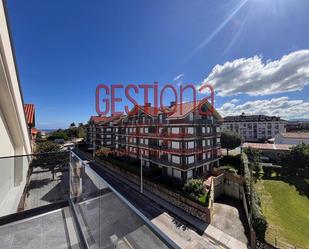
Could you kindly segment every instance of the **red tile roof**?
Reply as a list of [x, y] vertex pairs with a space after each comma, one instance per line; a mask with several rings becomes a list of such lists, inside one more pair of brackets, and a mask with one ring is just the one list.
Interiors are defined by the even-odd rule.
[[24, 104], [24, 108], [27, 124], [33, 126], [35, 125], [35, 108], [34, 104]]
[[32, 129], [31, 127], [31, 134], [36, 135], [38, 134], [39, 130], [37, 130], [37, 129], [33, 127]]
[[[168, 118], [174, 119], [175, 118], [182, 118], [189, 114], [191, 111], [196, 110], [198, 109], [200, 104], [202, 105], [206, 104], [208, 108], [211, 108], [211, 104], [208, 101], [198, 100], [196, 102], [192, 101], [193, 102], [179, 103], [178, 102], [177, 107], [174, 113], [169, 116]], [[222, 118], [218, 112], [213, 107], [213, 113], [218, 119], [222, 119]], [[171, 109], [172, 111], [174, 107], [171, 107]]]
[[291, 148], [295, 145], [285, 144], [276, 144], [258, 143], [245, 143], [241, 146], [245, 148], [249, 147], [260, 150], [274, 150], [287, 151], [291, 150]]
[[114, 115], [112, 116], [91, 116], [90, 120], [94, 122], [95, 123], [102, 123], [111, 122], [121, 117], [121, 115]]

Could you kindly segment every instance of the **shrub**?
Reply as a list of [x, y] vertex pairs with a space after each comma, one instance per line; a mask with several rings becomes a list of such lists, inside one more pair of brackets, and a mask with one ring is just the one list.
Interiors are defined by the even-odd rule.
[[191, 179], [187, 181], [183, 188], [183, 191], [187, 194], [197, 199], [199, 198], [199, 196], [204, 194], [204, 188], [203, 181], [199, 179]]
[[55, 152], [59, 152], [61, 149], [61, 147], [57, 144], [53, 142], [49, 141], [45, 141], [45, 142], [38, 143], [36, 148], [36, 152], [38, 153]]
[[[265, 235], [267, 227], [267, 222], [262, 212], [260, 207], [261, 203], [260, 199], [256, 191], [253, 183], [254, 179], [251, 176], [249, 166], [249, 161], [247, 155], [244, 153], [242, 153], [241, 158], [242, 164], [244, 169], [245, 185], [246, 196], [250, 202], [250, 198], [252, 202], [252, 224], [255, 231], [258, 239], [264, 241], [265, 239]], [[250, 184], [252, 187], [252, 194], [251, 191]]]

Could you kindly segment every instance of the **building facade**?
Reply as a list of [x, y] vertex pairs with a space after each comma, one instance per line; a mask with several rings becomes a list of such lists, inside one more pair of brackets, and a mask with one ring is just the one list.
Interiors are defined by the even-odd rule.
[[18, 73], [16, 67], [15, 59], [7, 19], [3, 1], [0, 1], [0, 61], [1, 59], [0, 68], [0, 157], [2, 157], [0, 166], [1, 170], [0, 179], [0, 216], [16, 211], [25, 186], [29, 162], [27, 157], [10, 157], [20, 155], [31, 154], [31, 143], [25, 116], [21, 89], [19, 83]]
[[278, 133], [275, 137], [275, 141], [274, 139], [275, 144], [284, 144], [293, 145], [297, 145], [302, 143], [309, 144], [309, 132], [288, 132], [284, 133]]
[[89, 146], [96, 149], [106, 148], [113, 149], [115, 148], [115, 132], [114, 121], [118, 120], [120, 117], [120, 115], [117, 115], [108, 117], [104, 116], [92, 116], [89, 121], [87, 127], [87, 134], [86, 141]]
[[[115, 135], [110, 137], [115, 140], [110, 148], [114, 148], [118, 156], [128, 156], [138, 159], [142, 159], [142, 163], [146, 168], [155, 167], [161, 168], [162, 174], [176, 178], [182, 181], [195, 177], [201, 176], [210, 172], [212, 167], [218, 165], [221, 156], [220, 149], [220, 126], [222, 119], [220, 115], [215, 111], [210, 115], [200, 115], [197, 109], [198, 103], [189, 102], [191, 103], [183, 103], [181, 108], [178, 104], [175, 112], [170, 115], [155, 108], [148, 104], [144, 106], [136, 106], [128, 116], [119, 116], [107, 125]], [[88, 138], [89, 143], [93, 142], [94, 137], [93, 132], [104, 128], [99, 122], [93, 126], [89, 126]], [[96, 144], [106, 143], [104, 138], [100, 137]], [[203, 105], [202, 109], [208, 109], [209, 103]], [[168, 108], [175, 108], [175, 103], [172, 103]]]
[[285, 132], [285, 128], [286, 122], [279, 117], [274, 116], [256, 115], [247, 115], [243, 114], [238, 116], [229, 116], [225, 117], [222, 126], [222, 131], [229, 131], [237, 134], [241, 137], [243, 141], [248, 142], [263, 142], [273, 137], [280, 132]]

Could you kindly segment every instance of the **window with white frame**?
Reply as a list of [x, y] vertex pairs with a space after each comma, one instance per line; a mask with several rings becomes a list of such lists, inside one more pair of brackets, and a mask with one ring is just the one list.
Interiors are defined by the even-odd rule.
[[187, 143], [188, 149], [193, 149], [194, 147], [194, 141], [189, 142]]
[[220, 138], [216, 138], [216, 142], [219, 143], [220, 143]]
[[144, 139], [144, 144], [148, 145], [148, 139]]
[[144, 144], [144, 139], [142, 137], [140, 140], [141, 145], [142, 144]]
[[203, 160], [207, 159], [206, 158], [206, 153], [203, 153]]
[[181, 171], [174, 169], [173, 170], [173, 176], [177, 178], [180, 178], [181, 180]]
[[216, 132], [220, 132], [220, 127], [216, 127]]
[[173, 127], [171, 131], [172, 134], [179, 134], [179, 130], [181, 130], [177, 127]]
[[178, 156], [171, 155], [173, 156], [170, 158], [172, 158], [172, 162], [178, 164], [180, 164], [180, 157]]
[[205, 133], [206, 132], [206, 128], [204, 127], [202, 127], [202, 133]]
[[191, 156], [187, 157], [187, 163], [189, 164], [194, 163], [194, 156]]
[[209, 152], [208, 151], [207, 156], [208, 159], [211, 158], [211, 152]]
[[179, 149], [180, 147], [180, 143], [178, 142], [172, 141], [172, 148], [175, 149]]
[[189, 127], [188, 129], [187, 127], [187, 133], [190, 134], [194, 134], [194, 128], [193, 127]]
[[211, 144], [211, 143], [210, 139], [207, 139], [207, 146], [210, 146]]
[[188, 171], [187, 172], [187, 178], [189, 179], [193, 177], [193, 172], [194, 171], [190, 170]]
[[148, 128], [144, 128], [144, 133], [148, 133]]
[[106, 132], [111, 132], [111, 128], [106, 128]]

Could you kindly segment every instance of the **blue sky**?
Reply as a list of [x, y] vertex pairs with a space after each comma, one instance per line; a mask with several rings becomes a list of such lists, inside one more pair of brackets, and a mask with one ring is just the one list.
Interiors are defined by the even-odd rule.
[[[184, 0], [156, 1], [130, 0], [106, 1], [83, 1], [71, 0], [35, 1], [7, 0], [10, 20], [22, 88], [25, 102], [36, 104], [36, 120], [38, 128], [51, 128], [66, 127], [72, 122], [86, 122], [90, 115], [95, 114], [95, 89], [98, 84], [132, 83], [137, 84], [158, 82], [161, 86], [167, 83], [180, 84], [193, 83], [198, 85], [205, 80], [213, 84], [217, 93], [216, 98], [216, 106], [223, 115], [245, 111], [247, 113], [263, 113], [271, 115], [280, 115], [286, 118], [309, 118], [309, 34], [307, 30], [309, 26], [309, 1], [295, 0], [203, 0], [188, 1]], [[139, 94], [136, 98], [141, 103], [143, 95]], [[121, 111], [125, 101], [116, 107]], [[169, 101], [168, 94], [164, 101]]]

